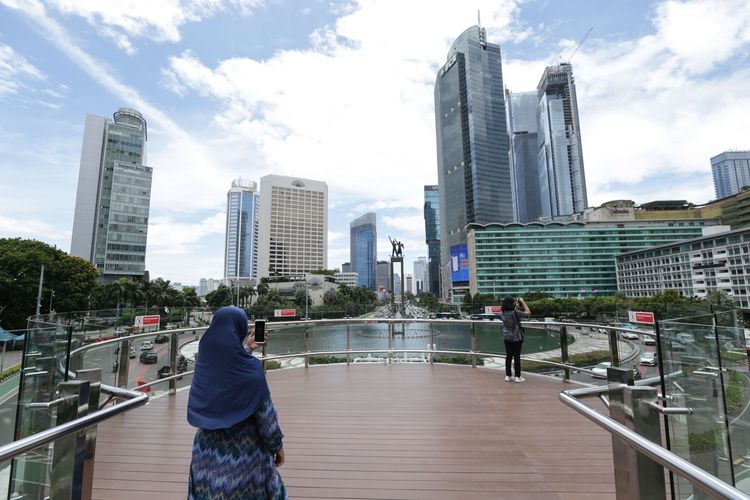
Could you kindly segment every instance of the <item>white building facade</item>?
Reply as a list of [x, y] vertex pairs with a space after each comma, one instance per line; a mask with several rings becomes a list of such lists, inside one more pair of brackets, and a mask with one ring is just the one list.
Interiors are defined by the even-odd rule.
[[333, 277], [339, 284], [343, 284], [350, 287], [355, 287], [359, 286], [359, 274], [355, 272], [343, 272], [339, 273], [334, 273]]
[[281, 276], [295, 276], [327, 268], [327, 210], [328, 190], [326, 182], [275, 175], [267, 175], [260, 179], [260, 193], [258, 263], [258, 277]]

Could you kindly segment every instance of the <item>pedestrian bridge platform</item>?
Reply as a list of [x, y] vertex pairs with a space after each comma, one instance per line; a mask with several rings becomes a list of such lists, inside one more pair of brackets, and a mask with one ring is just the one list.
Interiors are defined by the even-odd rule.
[[[572, 386], [542, 375], [525, 374], [526, 383], [504, 383], [502, 371], [457, 365], [359, 364], [318, 366], [268, 371], [267, 376], [283, 432], [286, 463], [279, 469], [291, 498], [404, 499], [525, 499], [606, 500], [615, 498], [611, 435], [558, 400], [560, 391]], [[186, 498], [192, 442], [195, 431], [186, 421], [187, 388], [173, 394], [150, 399], [147, 405], [111, 419], [98, 426], [92, 498], [112, 500], [154, 498], [169, 500]], [[609, 413], [599, 401], [589, 402], [605, 414]]]

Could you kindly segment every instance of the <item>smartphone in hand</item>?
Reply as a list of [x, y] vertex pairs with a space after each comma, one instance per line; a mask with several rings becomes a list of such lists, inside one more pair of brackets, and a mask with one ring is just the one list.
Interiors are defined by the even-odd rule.
[[266, 320], [261, 319], [255, 321], [255, 344], [266, 344]]

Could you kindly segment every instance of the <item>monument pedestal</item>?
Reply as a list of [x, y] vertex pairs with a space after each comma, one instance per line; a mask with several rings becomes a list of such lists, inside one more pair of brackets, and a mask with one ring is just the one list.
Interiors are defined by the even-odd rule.
[[395, 274], [394, 263], [400, 263], [400, 271], [401, 285], [400, 289], [401, 301], [401, 305], [399, 309], [403, 317], [405, 313], [405, 299], [404, 288], [405, 282], [403, 257], [396, 257], [392, 256], [390, 259], [390, 273], [391, 295], [391, 312], [394, 316], [396, 314], [395, 293]]

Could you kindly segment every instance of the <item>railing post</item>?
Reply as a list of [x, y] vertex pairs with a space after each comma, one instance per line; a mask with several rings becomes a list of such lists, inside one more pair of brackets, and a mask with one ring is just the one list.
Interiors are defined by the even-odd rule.
[[[52, 467], [52, 479], [50, 496], [52, 500], [62, 499], [83, 500], [84, 467], [86, 455], [86, 432], [82, 431], [62, 437], [54, 443]], [[88, 413], [91, 382], [81, 380], [75, 380], [61, 383], [59, 387], [60, 395], [67, 400], [57, 409], [57, 424], [68, 422], [84, 416]]]
[[[169, 362], [171, 375], [177, 375], [177, 355], [179, 348], [177, 334], [175, 331], [170, 334], [170, 339]], [[177, 378], [169, 379], [169, 394], [176, 394], [177, 384]]]
[[[561, 363], [565, 365], [569, 365], [568, 342], [567, 327], [562, 325], [560, 336], [561, 358]], [[563, 381], [569, 384], [570, 380], [570, 369], [566, 367], [563, 370]]]
[[611, 359], [612, 366], [620, 366], [619, 358], [618, 341], [618, 334], [617, 330], [609, 328], [608, 332], [609, 336], [609, 343]]
[[308, 325], [307, 320], [305, 320], [304, 333], [304, 354], [305, 352], [304, 362], [305, 368], [309, 368], [309, 355], [308, 357], [309, 351], [308, 340], [309, 336]]
[[[96, 443], [96, 426], [92, 426], [86, 433], [85, 442], [85, 458], [83, 468], [83, 475], [82, 498], [85, 500], [89, 500], [92, 495], [94, 466]], [[88, 402], [88, 414], [98, 410], [101, 391], [101, 369], [100, 368], [90, 369], [79, 370], [77, 374], [77, 380], [90, 381], [90, 392]]]
[[392, 349], [392, 345], [393, 337], [395, 329], [395, 323], [389, 322], [387, 332], [388, 330], [388, 365], [392, 364], [392, 355], [393, 357]]
[[351, 357], [350, 351], [351, 353], [351, 322], [347, 320], [346, 346], [347, 354], [347, 365], [351, 364], [350, 363]]
[[[649, 404], [657, 402], [657, 388], [645, 386], [632, 386], [614, 381], [619, 378], [632, 383], [632, 371], [618, 368], [609, 368], [607, 374], [613, 378], [609, 388], [610, 414], [613, 419], [654, 443], [661, 445], [661, 432], [659, 415], [653, 411]], [[646, 456], [629, 447], [613, 436], [613, 453], [616, 493], [618, 500], [644, 500], [654, 498], [665, 498], [666, 492], [663, 467]]]
[[433, 346], [434, 333], [433, 324], [431, 321], [429, 324], [429, 340], [428, 351], [429, 363], [432, 364], [433, 362], [433, 358], [432, 354]]
[[268, 335], [266, 338], [266, 342], [262, 344], [261, 345], [261, 352], [262, 358], [263, 358], [261, 362], [262, 363], [262, 367], [264, 374], [267, 370], [267, 366], [265, 358], [266, 358], [267, 352], [267, 347]]
[[470, 328], [471, 336], [471, 363], [473, 368], [476, 368], [477, 364], [477, 358], [476, 354], [477, 348], [477, 342], [475, 325], [475, 321], [472, 320]]
[[128, 382], [129, 367], [130, 359], [129, 355], [130, 351], [130, 342], [127, 340], [121, 340], [119, 343], [119, 355], [117, 379], [117, 386], [123, 388], [127, 388]]

